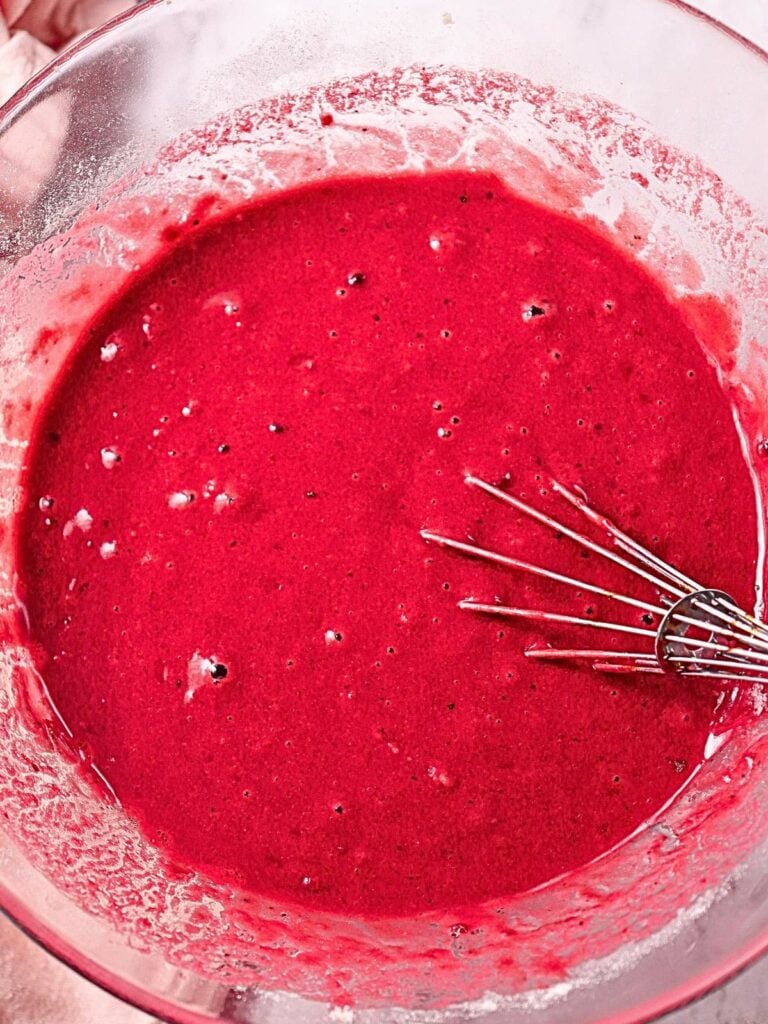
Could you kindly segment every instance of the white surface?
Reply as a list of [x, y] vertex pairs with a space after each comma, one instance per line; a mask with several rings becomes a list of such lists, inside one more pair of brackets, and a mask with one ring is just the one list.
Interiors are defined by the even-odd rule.
[[764, 0], [690, 0], [693, 6], [714, 17], [764, 48], [768, 50], [768, 3]]
[[[0, 917], [0, 1024], [151, 1024], [150, 1018], [122, 1004], [81, 979], [68, 969], [54, 961], [7, 922]], [[663, 1024], [768, 1024], [768, 958], [743, 974], [728, 985], [694, 1005], [666, 1017]], [[698, 0], [697, 6], [768, 50], [768, 0]]]

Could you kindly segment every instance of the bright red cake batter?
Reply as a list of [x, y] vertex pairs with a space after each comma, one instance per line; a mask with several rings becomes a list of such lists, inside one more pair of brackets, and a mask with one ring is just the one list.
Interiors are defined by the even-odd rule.
[[512, 894], [582, 865], [618, 843], [665, 804], [702, 760], [716, 696], [708, 687], [665, 678], [622, 681], [558, 665], [532, 665], [524, 648], [561, 633], [470, 616], [454, 606], [465, 595], [595, 616], [608, 609], [566, 590], [451, 556], [419, 539], [422, 526], [466, 537], [595, 581], [625, 582], [611, 569], [462, 485], [467, 470], [510, 485], [534, 503], [567, 516], [547, 490], [548, 473], [585, 487], [593, 504], [687, 571], [749, 603], [754, 551], [754, 498], [727, 400], [682, 317], [646, 273], [587, 227], [518, 199], [488, 175], [453, 174], [339, 181], [269, 198], [179, 240], [96, 317], [42, 412], [26, 475], [27, 501], [19, 543], [20, 573], [41, 671], [63, 717], [128, 811], [172, 858], [274, 898], [363, 915], [398, 915]]

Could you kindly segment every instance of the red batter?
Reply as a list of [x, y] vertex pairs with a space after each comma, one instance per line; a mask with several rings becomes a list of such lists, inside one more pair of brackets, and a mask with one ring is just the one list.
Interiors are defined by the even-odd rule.
[[420, 527], [464, 535], [598, 581], [620, 582], [610, 569], [462, 485], [467, 470], [497, 481], [509, 472], [515, 491], [563, 515], [545, 488], [547, 472], [587, 488], [591, 502], [683, 568], [748, 602], [754, 555], [754, 497], [726, 398], [679, 314], [645, 273], [588, 228], [513, 197], [494, 177], [459, 173], [337, 182], [271, 198], [184, 237], [95, 318], [44, 410], [30, 458], [19, 560], [33, 636], [51, 695], [79, 742], [147, 833], [175, 859], [269, 896], [351, 913], [397, 915], [509, 895], [582, 865], [623, 839], [669, 799], [701, 761], [715, 700], [711, 690], [668, 679], [618, 682], [586, 670], [526, 662], [524, 648], [554, 633], [460, 613], [455, 602], [466, 595], [597, 615], [594, 600], [425, 547]]

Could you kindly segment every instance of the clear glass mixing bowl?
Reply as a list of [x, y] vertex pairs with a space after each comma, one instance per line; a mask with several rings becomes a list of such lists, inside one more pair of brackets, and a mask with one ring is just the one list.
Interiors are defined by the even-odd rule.
[[[699, 326], [708, 303], [724, 310], [721, 333], [700, 333], [734, 398], [746, 446], [768, 433], [761, 397], [768, 370], [768, 61], [765, 54], [682, 4], [656, 0], [366, 0], [216, 0], [156, 0], [81, 42], [34, 79], [0, 114], [0, 610], [0, 901], [10, 915], [52, 952], [110, 991], [178, 1024], [213, 1021], [307, 1024], [314, 1021], [623, 1024], [649, 1019], [717, 984], [768, 947], [768, 741], [759, 693], [752, 696], [755, 714], [712, 743], [711, 757], [682, 796], [623, 847], [574, 875], [496, 906], [498, 932], [465, 935], [436, 915], [388, 923], [298, 919], [301, 913], [247, 900], [201, 877], [170, 872], [117, 807], [97, 797], [87, 779], [97, 771], [81, 750], [79, 767], [50, 730], [30, 727], [53, 716], [29, 653], [18, 639], [12, 539], [24, 454], [35, 409], [70, 346], [93, 291], [119, 286], [161, 245], [161, 236], [259, 192], [331, 174], [439, 166], [492, 167], [519, 192], [591, 220], [660, 274]], [[323, 950], [355, 950], [334, 978], [324, 967]], [[306, 965], [298, 935], [312, 935], [318, 963]], [[755, 471], [756, 499], [762, 505], [764, 474]]]

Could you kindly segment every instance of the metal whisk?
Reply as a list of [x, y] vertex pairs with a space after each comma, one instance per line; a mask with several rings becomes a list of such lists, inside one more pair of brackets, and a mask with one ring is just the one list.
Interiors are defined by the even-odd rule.
[[732, 597], [720, 590], [703, 587], [620, 530], [611, 520], [592, 509], [584, 498], [556, 481], [551, 482], [552, 491], [579, 510], [587, 520], [605, 534], [610, 548], [572, 529], [514, 495], [470, 474], [464, 483], [478, 489], [647, 582], [656, 591], [658, 603], [648, 602], [470, 543], [422, 530], [423, 539], [472, 557], [543, 578], [641, 610], [645, 614], [661, 618], [658, 628], [654, 629], [554, 612], [514, 607], [468, 599], [459, 602], [460, 608], [484, 614], [610, 631], [642, 638], [642, 650], [620, 650], [537, 648], [524, 652], [529, 657], [541, 660], [580, 661], [603, 673], [666, 673], [768, 685], [768, 626], [739, 607]]

